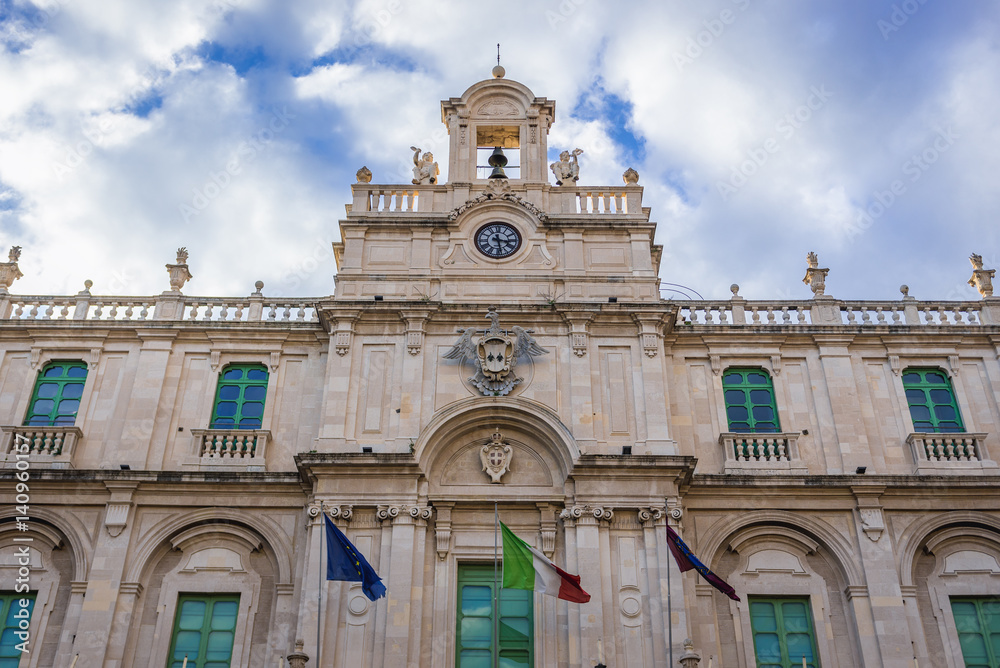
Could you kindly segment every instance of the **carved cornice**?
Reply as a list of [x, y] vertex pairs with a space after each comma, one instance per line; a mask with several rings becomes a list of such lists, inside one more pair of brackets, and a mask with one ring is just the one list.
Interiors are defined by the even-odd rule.
[[465, 212], [480, 204], [487, 202], [508, 202], [524, 208], [541, 222], [547, 222], [548, 216], [530, 201], [509, 190], [510, 186], [506, 181], [499, 183], [500, 179], [494, 179], [487, 185], [488, 189], [475, 198], [469, 200], [451, 211], [448, 215], [448, 221], [454, 221]]

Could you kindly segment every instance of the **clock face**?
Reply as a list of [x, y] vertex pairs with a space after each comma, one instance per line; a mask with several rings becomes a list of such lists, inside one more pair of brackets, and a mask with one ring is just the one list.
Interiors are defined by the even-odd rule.
[[496, 259], [505, 258], [515, 253], [521, 245], [521, 238], [517, 229], [508, 224], [500, 222], [492, 222], [481, 227], [476, 233], [475, 240], [477, 249], [488, 257]]

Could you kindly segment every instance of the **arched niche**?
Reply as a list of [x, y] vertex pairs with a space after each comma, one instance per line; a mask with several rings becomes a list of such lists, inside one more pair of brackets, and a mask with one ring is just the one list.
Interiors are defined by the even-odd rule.
[[[701, 607], [713, 610], [711, 621], [718, 630], [717, 648], [722, 665], [755, 665], [753, 639], [749, 605], [751, 597], [794, 597], [808, 600], [820, 665], [831, 667], [859, 665], [858, 638], [855, 607], [851, 597], [862, 593], [864, 581], [854, 555], [850, 539], [822, 520], [787, 511], [765, 510], [735, 514], [720, 520], [700, 537], [696, 551], [704, 556], [706, 565], [732, 585], [742, 600], [738, 602], [720, 596], [706, 583], [694, 587]], [[850, 638], [849, 642], [837, 644], [829, 641], [835, 637]]]
[[[415, 457], [428, 482], [430, 496], [459, 498], [466, 496], [482, 498], [484, 492], [497, 496], [562, 496], [565, 481], [580, 451], [565, 425], [547, 407], [519, 397], [476, 397], [457, 402], [436, 415], [415, 444]], [[497, 429], [512, 448], [510, 470], [501, 479], [501, 483], [492, 483], [480, 461], [480, 451]]]

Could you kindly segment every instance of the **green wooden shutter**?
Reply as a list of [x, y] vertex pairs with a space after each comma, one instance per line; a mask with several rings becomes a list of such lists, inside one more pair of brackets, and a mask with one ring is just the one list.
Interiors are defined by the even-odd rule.
[[757, 668], [801, 668], [804, 656], [808, 668], [817, 668], [819, 665], [808, 597], [786, 598], [768, 598], [750, 597], [749, 605]]
[[992, 597], [965, 597], [951, 599], [952, 610], [966, 668], [1000, 668], [1000, 598]]
[[728, 368], [723, 375], [723, 385], [726, 410], [730, 433], [777, 433], [781, 431], [774, 396], [772, 381], [767, 372], [759, 368]]
[[[26, 619], [29, 623], [35, 601], [35, 592], [26, 593], [4, 592], [0, 594], [0, 668], [18, 668], [23, 653], [16, 646], [23, 641], [15, 633], [20, 630], [20, 622]], [[36, 647], [38, 642], [32, 644], [28, 647]], [[26, 609], [28, 617], [22, 617]], [[26, 602], [28, 606], [22, 606], [22, 602]]]
[[[494, 589], [494, 569], [492, 564], [460, 564], [458, 572], [458, 602], [456, 654], [456, 668], [491, 668], [494, 645], [493, 593]], [[533, 591], [501, 588], [499, 604], [500, 609], [499, 650], [501, 665], [507, 668], [533, 668], [534, 643], [533, 632]]]
[[230, 668], [240, 598], [238, 594], [211, 595], [183, 594], [179, 595], [167, 668], [182, 668], [186, 656], [188, 668]]
[[87, 365], [81, 361], [61, 361], [46, 364], [37, 378], [25, 422], [26, 425], [41, 426], [74, 425], [87, 374]]
[[219, 429], [261, 429], [268, 380], [268, 373], [265, 365], [253, 364], [233, 364], [225, 367], [220, 375], [210, 428]]
[[939, 433], [964, 432], [964, 427], [948, 376], [940, 369], [907, 368], [901, 376], [915, 432]]

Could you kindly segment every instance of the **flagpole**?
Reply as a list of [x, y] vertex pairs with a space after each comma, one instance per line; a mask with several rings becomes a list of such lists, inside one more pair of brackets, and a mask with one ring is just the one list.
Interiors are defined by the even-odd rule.
[[[672, 611], [671, 588], [671, 559], [668, 557], [666, 566], [667, 574], [667, 615], [668, 637], [668, 666], [671, 668], [674, 666], [672, 652], [673, 645], [672, 638]], [[667, 526], [669, 526], [669, 517], [667, 520]], [[667, 537], [669, 546], [669, 534]]]
[[317, 640], [316, 659], [318, 665], [320, 661], [320, 646], [321, 630], [323, 575], [323, 544], [326, 530], [325, 521], [325, 513], [322, 501], [320, 503], [320, 519], [319, 555], [318, 572], [319, 576], [317, 618]]
[[493, 664], [494, 668], [498, 668], [499, 639], [499, 623], [498, 604], [499, 590], [497, 574], [498, 566], [498, 536], [499, 526], [497, 501], [495, 499], [495, 521], [494, 544], [494, 599], [493, 603], [494, 613], [494, 637]]

